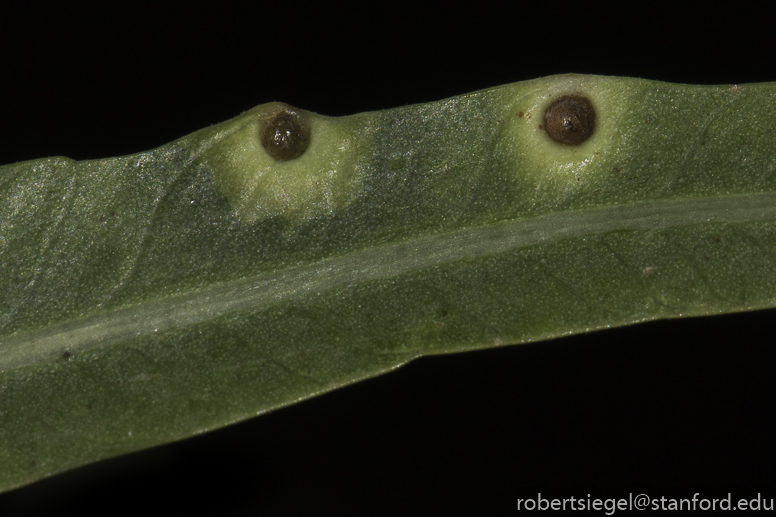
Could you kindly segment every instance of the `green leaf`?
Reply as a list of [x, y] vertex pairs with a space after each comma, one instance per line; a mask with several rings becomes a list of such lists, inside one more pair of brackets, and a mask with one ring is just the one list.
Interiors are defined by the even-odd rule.
[[[776, 85], [690, 86], [621, 78], [567, 75], [508, 85], [432, 103], [332, 119], [272, 102], [154, 150], [130, 156], [77, 162], [62, 157], [2, 166], [0, 179], [0, 490], [6, 490], [76, 466], [214, 429], [392, 369], [420, 356], [513, 344], [656, 319], [773, 307], [776, 296], [773, 249], [776, 238], [776, 159], [773, 155]], [[596, 114], [592, 134], [577, 145], [562, 144], [549, 137], [544, 112], [553, 102], [565, 96], [588, 99]], [[307, 141], [290, 154], [268, 150], [264, 137], [276, 128]]]

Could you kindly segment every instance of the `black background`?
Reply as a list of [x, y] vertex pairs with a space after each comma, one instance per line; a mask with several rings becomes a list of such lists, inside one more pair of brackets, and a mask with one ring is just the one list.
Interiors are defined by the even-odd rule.
[[[654, 495], [752, 496], [758, 491], [775, 498], [776, 477], [773, 310], [715, 317], [651, 323], [528, 345], [418, 360], [399, 370], [216, 432], [83, 468], [0, 496], [0, 515], [187, 513], [210, 515], [281, 515], [332, 509], [345, 514], [512, 513], [518, 496], [608, 496], [644, 492]], [[342, 115], [435, 100], [509, 82], [568, 72], [631, 76], [667, 81], [706, 84], [774, 81], [772, 32], [764, 13], [742, 11], [734, 4], [691, 12], [622, 2], [623, 9], [594, 10], [546, 2], [475, 3], [464, 7], [414, 7], [393, 2], [349, 8], [276, 2], [147, 5], [108, 3], [106, 9], [79, 9], [65, 3], [28, 2], [24, 7], [5, 1], [0, 13], [0, 163], [60, 155], [83, 159], [128, 154], [152, 148], [275, 99], [327, 115]]]

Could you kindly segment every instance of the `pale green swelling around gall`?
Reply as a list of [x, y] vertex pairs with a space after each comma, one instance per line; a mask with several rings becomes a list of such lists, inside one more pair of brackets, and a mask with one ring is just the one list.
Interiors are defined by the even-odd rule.
[[123, 157], [75, 162], [61, 156], [0, 166], [0, 490], [7, 490], [77, 466], [214, 429], [389, 370], [420, 356], [519, 343], [654, 319], [774, 307], [776, 297], [776, 84], [692, 86], [624, 78], [564, 75], [501, 86], [436, 102], [338, 118], [326, 117], [278, 103], [263, 104], [239, 116], [150, 151]]

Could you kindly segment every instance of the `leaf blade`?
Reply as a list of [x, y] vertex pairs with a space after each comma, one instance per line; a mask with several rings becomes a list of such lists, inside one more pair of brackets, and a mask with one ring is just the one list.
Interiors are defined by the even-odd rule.
[[[49, 295], [29, 297], [38, 305], [19, 310], [15, 291], [2, 300], [20, 317], [4, 327], [0, 365], [3, 440], [1, 486], [6, 489], [87, 462], [173, 440], [245, 418], [386, 371], [419, 356], [527, 341], [659, 318], [773, 307], [774, 191], [767, 144], [774, 136], [761, 128], [754, 136], [720, 133], [711, 153], [701, 154], [698, 134], [676, 139], [676, 135], [698, 124], [686, 116], [716, 105], [716, 116], [739, 100], [729, 87], [702, 88], [711, 100], [700, 102], [693, 87], [621, 79], [564, 76], [489, 90], [438, 103], [356, 116], [336, 127], [339, 135], [365, 128], [370, 145], [355, 143], [361, 154], [350, 167], [371, 169], [361, 181], [380, 193], [358, 193], [348, 206], [326, 216], [254, 219], [234, 216], [218, 185], [218, 168], [244, 161], [214, 160], [211, 151], [235, 152], [263, 107], [148, 153], [92, 162], [54, 161], [40, 178], [40, 161], [3, 168], [3, 178], [28, 174], [29, 182], [8, 180], [3, 185], [24, 185], [33, 200], [36, 188], [50, 188], [47, 229], [37, 241], [43, 257], [32, 270], [57, 267], [56, 252], [72, 252], [70, 263], [86, 264], [101, 244], [115, 240], [125, 247], [101, 254], [106, 259], [72, 278], [47, 284]], [[609, 94], [624, 125], [601, 127], [602, 137], [590, 147], [570, 151], [547, 146], [536, 126], [519, 126], [538, 102], [535, 93], [549, 84], [558, 91], [570, 88], [609, 89], [597, 102], [603, 107]], [[683, 119], [674, 106], [647, 99], [636, 113], [622, 108], [638, 89], [656, 97], [686, 94]], [[621, 149], [620, 144], [657, 130], [636, 116], [656, 112], [663, 108], [659, 137]], [[748, 146], [758, 167], [736, 179], [737, 151]], [[79, 200], [74, 185], [87, 178], [103, 182], [91, 199]], [[106, 206], [123, 208], [120, 224], [101, 232], [110, 222], [99, 217]], [[632, 173], [618, 174], [625, 165], [658, 171], [646, 183]], [[498, 111], [513, 115], [525, 104], [523, 115], [489, 128]], [[532, 157], [515, 148], [514, 132], [533, 144]], [[113, 273], [101, 286], [88, 295], [95, 271]], [[76, 241], [53, 244], [62, 223], [76, 225], [63, 233]], [[23, 274], [6, 273], [5, 285], [19, 285]], [[544, 160], [544, 177], [532, 176], [531, 165]], [[13, 242], [22, 250], [30, 240], [25, 230]], [[69, 292], [88, 294], [79, 299], [58, 303]], [[774, 86], [753, 85], [765, 99]], [[701, 133], [707, 135], [713, 118], [704, 121]], [[154, 189], [145, 185], [158, 170]], [[442, 136], [425, 136], [443, 127]], [[599, 160], [595, 170], [584, 160]], [[112, 179], [124, 190], [110, 189]]]

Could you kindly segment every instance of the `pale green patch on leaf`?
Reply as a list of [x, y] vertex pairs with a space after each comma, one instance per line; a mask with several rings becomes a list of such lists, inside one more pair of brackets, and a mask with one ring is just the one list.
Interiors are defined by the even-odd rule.
[[347, 206], [356, 196], [363, 180], [361, 159], [364, 147], [369, 145], [370, 118], [356, 116], [337, 119], [293, 109], [289, 111], [302, 120], [306, 144], [301, 155], [282, 161], [271, 155], [263, 144], [262, 140], [278, 113], [287, 113], [290, 108], [279, 103], [271, 103], [257, 107], [234, 120], [221, 125], [230, 134], [204, 152], [198, 162], [211, 169], [218, 189], [229, 201], [236, 216], [245, 224], [275, 216], [281, 216], [297, 224], [315, 217], [331, 215]]
[[[272, 102], [151, 151], [123, 157], [77, 162], [61, 157], [0, 166], [0, 490], [7, 490], [80, 465], [214, 429], [389, 370], [420, 356], [519, 343], [655, 319], [774, 307], [776, 300], [776, 181], [774, 84], [703, 87], [620, 78], [566, 75], [507, 85], [433, 103], [333, 119]], [[585, 98], [595, 116], [569, 108], [551, 122], [561, 138], [549, 137], [545, 111], [562, 97]]]

